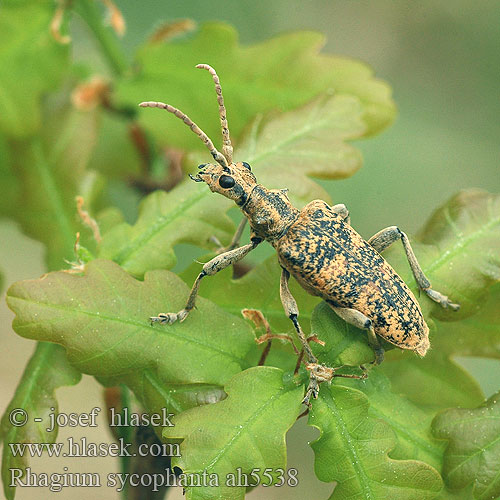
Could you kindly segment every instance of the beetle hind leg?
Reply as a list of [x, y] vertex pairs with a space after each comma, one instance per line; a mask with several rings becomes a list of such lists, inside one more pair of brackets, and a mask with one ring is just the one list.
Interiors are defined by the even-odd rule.
[[396, 226], [391, 226], [380, 231], [370, 238], [368, 242], [377, 252], [381, 253], [396, 241], [401, 240], [409, 263], [413, 274], [419, 288], [425, 292], [429, 298], [438, 303], [444, 308], [448, 308], [457, 311], [461, 305], [451, 302], [447, 296], [431, 288], [431, 284], [429, 280], [425, 275], [418, 262], [412, 248], [407, 235]]
[[362, 313], [354, 309], [348, 308], [337, 307], [329, 303], [329, 305], [338, 316], [348, 323], [360, 329], [367, 330], [368, 341], [374, 352], [375, 357], [371, 364], [377, 365], [381, 364], [384, 359], [384, 350], [381, 346], [379, 341], [375, 333], [372, 322], [369, 318]]

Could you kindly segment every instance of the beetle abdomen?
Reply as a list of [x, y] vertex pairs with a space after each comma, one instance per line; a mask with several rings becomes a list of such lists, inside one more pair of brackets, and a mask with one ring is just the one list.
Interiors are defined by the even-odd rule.
[[280, 264], [287, 269], [308, 292], [319, 296], [334, 306], [356, 309], [372, 320], [376, 334], [401, 348], [414, 350], [423, 356], [429, 347], [428, 336], [428, 329], [417, 300], [404, 282], [389, 264], [368, 243], [322, 200], [315, 200], [306, 206], [284, 236], [274, 244], [278, 253]]

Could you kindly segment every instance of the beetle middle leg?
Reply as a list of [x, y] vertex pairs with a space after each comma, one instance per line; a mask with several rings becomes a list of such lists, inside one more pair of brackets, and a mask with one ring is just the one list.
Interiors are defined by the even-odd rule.
[[[298, 321], [298, 317], [299, 313], [297, 304], [288, 287], [288, 282], [290, 274], [286, 269], [282, 268], [282, 272], [280, 280], [280, 295], [283, 306], [287, 315], [293, 323], [299, 339], [306, 355], [308, 364], [318, 365], [318, 360], [313, 353], [305, 335]], [[319, 384], [323, 381], [314, 371], [310, 371], [310, 379], [306, 394], [303, 401], [304, 404], [309, 405], [311, 399], [317, 398], [319, 393]]]
[[202, 271], [200, 272], [193, 285], [185, 307], [177, 313], [161, 313], [154, 317], [150, 317], [151, 322], [158, 322], [164, 324], [171, 324], [177, 321], [183, 322], [189, 313], [195, 306], [196, 299], [201, 281], [204, 277], [213, 275], [243, 258], [262, 241], [259, 239], [253, 239], [251, 243], [218, 255], [204, 265]]
[[216, 251], [219, 254], [232, 250], [238, 247], [240, 243], [240, 240], [246, 226], [247, 218], [243, 217], [238, 226], [233, 236], [229, 245], [224, 247], [220, 241], [214, 236], [211, 237], [210, 240], [215, 243], [218, 247]]
[[374, 352], [375, 358], [373, 364], [377, 365], [381, 364], [384, 359], [384, 350], [381, 346], [379, 341], [375, 333], [372, 321], [362, 313], [354, 309], [348, 308], [337, 307], [329, 303], [329, 305], [338, 316], [348, 323], [360, 329], [367, 330], [368, 341]]
[[332, 211], [337, 214], [341, 216], [346, 224], [350, 225], [350, 218], [349, 211], [345, 205], [343, 204], [336, 204], [331, 207]]
[[418, 286], [434, 301], [438, 303], [444, 308], [449, 308], [456, 311], [460, 308], [459, 304], [452, 303], [448, 297], [431, 288], [431, 284], [429, 280], [423, 272], [412, 249], [407, 235], [396, 226], [391, 226], [380, 231], [370, 238], [368, 242], [377, 252], [381, 253], [397, 240], [401, 240], [410, 266]]

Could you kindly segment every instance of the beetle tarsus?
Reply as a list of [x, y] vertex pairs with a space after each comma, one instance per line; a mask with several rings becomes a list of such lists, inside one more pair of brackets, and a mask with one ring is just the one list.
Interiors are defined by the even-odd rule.
[[460, 308], [460, 304], [452, 303], [448, 297], [435, 290], [428, 288], [423, 290], [432, 300], [438, 303], [445, 309], [450, 309], [457, 312]]
[[150, 317], [151, 324], [155, 323], [166, 324], [170, 325], [177, 321], [181, 322], [185, 320], [189, 313], [189, 310], [183, 309], [177, 313], [160, 313], [156, 316]]

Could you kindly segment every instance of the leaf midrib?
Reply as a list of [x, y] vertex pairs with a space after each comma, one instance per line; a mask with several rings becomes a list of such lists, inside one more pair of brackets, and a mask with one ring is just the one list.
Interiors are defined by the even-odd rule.
[[356, 478], [358, 479], [363, 491], [364, 491], [366, 500], [376, 500], [376, 499], [370, 485], [370, 480], [363, 467], [361, 461], [358, 460], [358, 455], [345, 422], [337, 408], [334, 402], [331, 393], [328, 393], [328, 397], [323, 397], [323, 400], [336, 419], [334, 425], [340, 427], [339, 435], [344, 438], [344, 447], [347, 451], [350, 457], [351, 463], [356, 473]]
[[193, 190], [194, 194], [182, 202], [176, 204], [174, 209], [166, 214], [159, 216], [153, 224], [147, 225], [146, 229], [143, 231], [136, 237], [116, 255], [112, 259], [117, 263], [123, 266], [127, 259], [128, 259], [139, 250], [150, 240], [166, 227], [173, 222], [184, 212], [191, 208], [209, 193], [200, 190], [198, 194]]
[[[140, 328], [149, 332], [153, 331], [159, 333], [159, 329], [146, 326], [143, 322], [129, 320], [122, 318], [118, 318], [104, 314], [81, 309], [77, 310], [57, 305], [44, 302], [40, 302], [34, 301], [28, 298], [10, 295], [7, 299], [22, 301], [48, 308], [53, 309], [71, 314], [82, 314], [94, 318], [98, 318], [103, 320]], [[206, 343], [198, 341], [191, 337], [182, 336], [173, 332], [172, 330], [169, 331], [165, 330], [165, 333], [177, 339], [185, 342], [194, 344], [215, 352], [233, 360], [243, 368], [245, 365], [245, 360], [229, 353], [216, 348], [216, 347]], [[21, 328], [25, 328], [29, 326], [29, 324], [23, 324], [18, 327]], [[85, 362], [87, 360], [81, 360], [81, 362]]]
[[235, 441], [242, 435], [244, 430], [248, 430], [247, 427], [250, 427], [253, 423], [264, 411], [272, 402], [278, 399], [291, 390], [283, 387], [278, 391], [280, 392], [274, 394], [261, 406], [245, 421], [229, 441], [219, 451], [208, 465], [203, 469], [206, 470], [212, 469], [215, 465], [222, 457], [227, 449], [232, 446]]
[[[314, 130], [323, 128], [323, 125], [328, 124], [332, 118], [331, 114], [321, 120], [313, 121], [309, 115], [307, 119], [312, 121], [306, 122], [302, 128], [298, 129], [296, 133], [289, 136], [281, 141], [275, 142], [275, 146], [249, 159], [250, 162], [257, 163], [270, 156], [276, 153], [282, 149], [287, 150], [289, 149], [289, 145], [308, 135]], [[362, 136], [365, 131], [357, 132], [355, 136], [340, 139], [341, 144], [345, 144], [347, 140]], [[311, 111], [310, 115], [315, 115], [317, 114], [319, 103]]]

